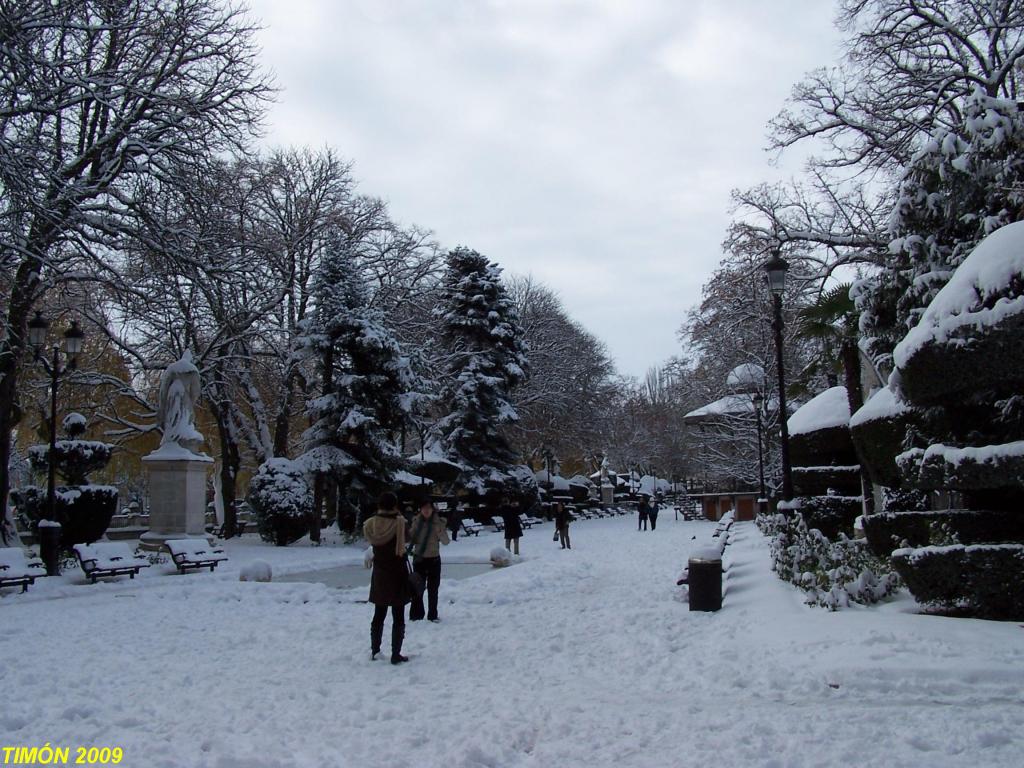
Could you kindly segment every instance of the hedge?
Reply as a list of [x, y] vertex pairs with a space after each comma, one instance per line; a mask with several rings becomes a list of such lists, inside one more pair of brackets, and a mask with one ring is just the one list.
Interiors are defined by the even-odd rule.
[[924, 605], [981, 618], [1024, 621], [1024, 544], [999, 544], [994, 545], [955, 545], [951, 546], [901, 549], [892, 553], [891, 562], [915, 598]]
[[878, 557], [887, 557], [892, 551], [901, 547], [924, 547], [938, 542], [943, 538], [955, 537], [958, 542], [966, 545], [1024, 540], [1024, 514], [1018, 512], [990, 510], [944, 510], [940, 511], [908, 511], [898, 512], [888, 511], [865, 516], [863, 520], [863, 526], [868, 543]]

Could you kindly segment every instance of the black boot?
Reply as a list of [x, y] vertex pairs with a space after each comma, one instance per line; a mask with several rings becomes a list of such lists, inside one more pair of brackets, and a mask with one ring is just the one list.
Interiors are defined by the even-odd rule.
[[404, 639], [405, 629], [404, 622], [400, 623], [393, 621], [392, 627], [391, 660], [391, 664], [398, 664], [409, 661], [408, 657], [402, 655], [401, 651]]
[[375, 616], [371, 624], [371, 660], [375, 660], [381, 649], [383, 630], [383, 619], [378, 623]]

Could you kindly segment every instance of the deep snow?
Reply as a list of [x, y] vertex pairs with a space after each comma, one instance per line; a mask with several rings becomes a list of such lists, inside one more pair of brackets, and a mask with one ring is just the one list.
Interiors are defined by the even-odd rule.
[[[723, 610], [714, 614], [690, 613], [675, 582], [689, 549], [705, 542], [714, 524], [676, 521], [666, 510], [655, 532], [638, 532], [631, 516], [573, 523], [571, 552], [551, 543], [551, 523], [525, 532], [521, 563], [442, 586], [441, 624], [410, 623], [405, 649], [413, 661], [399, 667], [369, 660], [367, 589], [334, 590], [318, 584], [238, 582], [239, 569], [256, 559], [271, 563], [276, 575], [362, 560], [361, 547], [268, 547], [251, 535], [227, 543], [232, 560], [215, 573], [170, 574], [171, 566], [157, 566], [136, 580], [81, 586], [78, 574], [40, 581], [24, 596], [6, 589], [0, 601], [0, 689], [4, 693], [0, 722], [3, 745], [122, 746], [125, 766], [240, 768], [347, 766], [538, 766], [1019, 766], [1024, 752], [1024, 629], [1018, 624], [921, 616], [906, 595], [887, 605], [830, 613], [802, 605], [801, 594], [769, 573], [767, 543], [751, 523], [736, 524]], [[488, 533], [444, 548], [448, 560], [485, 561], [502, 534]]]

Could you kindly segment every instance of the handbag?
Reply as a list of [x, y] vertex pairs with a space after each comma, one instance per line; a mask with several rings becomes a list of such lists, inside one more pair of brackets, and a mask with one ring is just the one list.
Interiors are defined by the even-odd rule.
[[422, 596], [425, 589], [425, 581], [422, 575], [416, 572], [412, 567], [407, 558], [405, 561], [407, 569], [407, 583], [409, 592], [414, 599], [418, 600], [422, 599]]

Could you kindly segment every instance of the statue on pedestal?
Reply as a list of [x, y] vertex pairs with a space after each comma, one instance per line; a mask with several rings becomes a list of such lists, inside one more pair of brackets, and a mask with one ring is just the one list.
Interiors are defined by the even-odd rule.
[[186, 350], [180, 360], [168, 366], [161, 377], [157, 418], [163, 429], [161, 447], [176, 445], [195, 454], [204, 440], [194, 425], [195, 415], [194, 410], [200, 396], [201, 388], [199, 371], [192, 361], [191, 351]]

